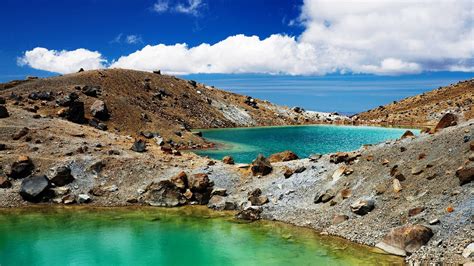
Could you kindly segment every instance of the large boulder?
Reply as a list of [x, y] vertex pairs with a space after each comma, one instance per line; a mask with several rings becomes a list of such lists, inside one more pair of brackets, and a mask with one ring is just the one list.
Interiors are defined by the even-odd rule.
[[27, 178], [23, 180], [21, 185], [20, 194], [24, 200], [31, 202], [39, 202], [49, 198], [54, 193], [50, 193], [49, 187], [50, 185], [49, 181], [46, 176], [42, 175], [43, 176], [35, 176]]
[[434, 132], [436, 132], [442, 129], [453, 126], [457, 125], [458, 119], [458, 117], [454, 114], [450, 113], [446, 113], [441, 119], [436, 126], [434, 130]]
[[211, 181], [210, 180], [207, 174], [202, 173], [198, 173], [191, 176], [188, 180], [188, 186], [192, 192], [204, 192], [208, 190], [208, 188], [212, 187]]
[[247, 207], [243, 210], [237, 213], [235, 217], [238, 219], [246, 220], [251, 221], [259, 220], [261, 217], [260, 215], [262, 211], [262, 208], [260, 207], [251, 206]]
[[265, 158], [262, 154], [259, 154], [255, 160], [252, 163], [250, 168], [252, 173], [255, 177], [257, 175], [261, 175], [263, 176], [268, 174], [271, 173], [272, 169], [273, 169], [271, 164], [269, 160]]
[[56, 168], [50, 180], [55, 186], [64, 186], [68, 184], [69, 184], [75, 180], [71, 173], [71, 169], [69, 167], [65, 166], [61, 166], [61, 167]]
[[176, 175], [172, 177], [171, 177], [170, 181], [179, 189], [183, 192], [187, 190], [186, 189], [188, 185], [188, 179], [186, 173], [183, 171], [182, 171]]
[[10, 171], [7, 175], [11, 178], [15, 179], [19, 179], [24, 178], [28, 176], [32, 173], [34, 169], [34, 165], [30, 158], [27, 156], [19, 156], [19, 158], [12, 165]]
[[169, 180], [165, 180], [157, 183], [153, 183], [148, 186], [146, 191], [145, 198], [145, 202], [152, 206], [167, 207], [174, 207], [184, 205], [187, 201], [183, 194], [180, 191], [178, 187]]
[[109, 119], [110, 115], [106, 105], [105, 102], [104, 102], [100, 100], [97, 100], [91, 105], [90, 110], [92, 116], [100, 120], [105, 121]]
[[389, 253], [401, 256], [405, 256], [410, 254], [417, 250], [424, 245], [430, 240], [433, 235], [432, 229], [422, 225], [408, 225], [392, 229], [382, 240], [375, 246]]
[[359, 215], [365, 215], [372, 211], [375, 207], [375, 201], [371, 199], [361, 199], [350, 205], [350, 207], [352, 212]]
[[0, 118], [5, 118], [9, 117], [9, 115], [8, 111], [6, 107], [2, 105], [0, 105]]
[[69, 107], [66, 113], [66, 119], [69, 121], [76, 123], [82, 124], [86, 122], [86, 120], [84, 114], [85, 114], [84, 107], [84, 103], [79, 101], [74, 101], [69, 104]]
[[277, 162], [283, 162], [287, 161], [296, 160], [300, 158], [293, 152], [288, 150], [282, 152], [273, 154], [269, 156], [268, 160], [272, 163]]
[[474, 179], [474, 166], [469, 166], [471, 167], [464, 167], [456, 171], [456, 176], [458, 177], [460, 185], [463, 185], [472, 182]]

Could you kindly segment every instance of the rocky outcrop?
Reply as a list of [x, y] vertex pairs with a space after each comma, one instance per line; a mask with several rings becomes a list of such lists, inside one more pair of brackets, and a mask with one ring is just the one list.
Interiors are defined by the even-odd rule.
[[253, 175], [255, 176], [260, 175], [264, 176], [272, 172], [273, 167], [272, 166], [269, 160], [265, 158], [262, 154], [259, 154], [255, 160], [252, 163], [250, 167], [250, 169]]
[[392, 229], [383, 239], [383, 240], [376, 245], [376, 247], [380, 248], [389, 253], [401, 256], [405, 256], [410, 254], [417, 250], [428, 242], [434, 234], [431, 229], [425, 226], [421, 225], [409, 225], [405, 226]]
[[280, 162], [284, 162], [294, 160], [296, 160], [300, 158], [293, 152], [288, 150], [282, 152], [273, 154], [268, 157], [268, 159], [271, 163]]
[[32, 202], [39, 202], [48, 199], [52, 196], [52, 192], [49, 189], [50, 183], [46, 176], [42, 175], [43, 176], [35, 176], [27, 178], [23, 180], [21, 185], [20, 194], [24, 200]]

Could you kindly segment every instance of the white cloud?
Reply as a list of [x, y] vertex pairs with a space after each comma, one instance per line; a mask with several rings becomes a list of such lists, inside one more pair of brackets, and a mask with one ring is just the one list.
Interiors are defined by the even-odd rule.
[[136, 35], [127, 35], [125, 39], [126, 43], [131, 44], [135, 44], [142, 43], [143, 41], [141, 37], [142, 36]]
[[[159, 69], [169, 73], [277, 73], [310, 75], [337, 72], [371, 73], [389, 75], [441, 70], [456, 71], [474, 71], [474, 11], [471, 0], [357, 0], [350, 1], [337, 0], [305, 0], [299, 21], [305, 28], [304, 32], [297, 37], [275, 34], [263, 39], [256, 36], [234, 35], [214, 44], [204, 43], [191, 48], [185, 44], [165, 45], [147, 45], [142, 49], [111, 62], [108, 67], [129, 68], [148, 71]], [[186, 5], [166, 6], [170, 10], [192, 14], [198, 14], [203, 4], [200, 0], [187, 0]], [[35, 57], [35, 64], [29, 63], [30, 59], [25, 55], [21, 60], [34, 68], [53, 69], [46, 57]], [[99, 53], [90, 51], [98, 56], [99, 63], [104, 64]], [[54, 54], [59, 52], [47, 50], [43, 53], [49, 52]], [[160, 0], [158, 3], [169, 3]]]
[[20, 58], [18, 60], [18, 65], [27, 65], [33, 68], [53, 72], [64, 74], [69, 73], [76, 72], [81, 68], [87, 70], [104, 68], [106, 60], [102, 57], [100, 53], [95, 51], [90, 51], [82, 48], [71, 51], [64, 51], [50, 50], [41, 47], [37, 47], [32, 50], [28, 51]]
[[172, 5], [169, 0], [159, 0], [153, 5], [152, 10], [158, 13], [173, 12], [186, 14], [194, 16], [199, 16], [201, 10], [205, 5], [202, 0], [181, 0]]

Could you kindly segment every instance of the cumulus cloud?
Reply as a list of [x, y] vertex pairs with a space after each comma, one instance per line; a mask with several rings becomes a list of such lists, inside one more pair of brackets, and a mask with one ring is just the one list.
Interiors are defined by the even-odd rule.
[[[306, 28], [301, 35], [296, 37], [279, 34], [275, 34], [263, 39], [256, 36], [234, 35], [214, 44], [204, 43], [191, 48], [186, 43], [170, 45], [148, 45], [133, 53], [123, 56], [108, 64], [110, 68], [127, 68], [150, 71], [156, 69], [169, 73], [276, 73], [310, 75], [319, 75], [334, 72], [347, 72], [392, 75], [442, 70], [455, 71], [474, 71], [474, 11], [471, 0], [356, 0], [352, 1], [334, 0], [305, 0], [298, 22]], [[178, 12], [193, 14], [204, 4], [199, 0], [188, 0], [180, 5], [169, 6], [166, 0], [155, 2], [161, 5], [166, 3], [166, 10], [172, 9]], [[40, 62], [42, 58], [35, 58], [37, 64], [30, 64], [26, 54], [21, 61], [35, 68], [45, 69], [51, 61]], [[88, 52], [96, 54], [100, 64], [105, 63], [98, 52]]]
[[154, 12], [161, 13], [170, 12], [181, 13], [190, 15], [195, 16], [199, 16], [201, 10], [205, 5], [202, 0], [187, 0], [183, 1], [183, 0], [179, 1], [174, 4], [175, 5], [171, 4], [169, 0], [159, 0], [153, 5], [152, 9]]
[[86, 50], [81, 48], [71, 51], [64, 51], [50, 50], [41, 47], [37, 47], [32, 50], [25, 52], [23, 56], [18, 59], [18, 65], [27, 65], [33, 68], [53, 72], [64, 74], [69, 73], [76, 72], [81, 68], [88, 70], [104, 68], [106, 61], [99, 52]]

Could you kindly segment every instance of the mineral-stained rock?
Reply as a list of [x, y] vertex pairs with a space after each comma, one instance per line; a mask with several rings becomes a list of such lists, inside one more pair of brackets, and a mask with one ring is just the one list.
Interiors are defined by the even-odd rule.
[[352, 190], [350, 188], [346, 188], [342, 190], [341, 191], [340, 193], [342, 198], [345, 199], [350, 198], [352, 195]]
[[442, 129], [453, 126], [457, 125], [458, 119], [458, 117], [454, 114], [450, 113], [446, 113], [441, 119], [436, 126], [434, 130], [434, 132], [437, 132]]
[[386, 251], [386, 252], [398, 255], [403, 256], [410, 254], [417, 250], [424, 245], [430, 240], [433, 235], [432, 229], [422, 225], [408, 225], [401, 227], [395, 228], [390, 231], [376, 247], [380, 248]]
[[292, 176], [294, 172], [295, 171], [290, 168], [286, 168], [283, 174], [285, 178], [288, 178]]
[[288, 150], [282, 152], [273, 154], [268, 157], [268, 159], [271, 163], [278, 162], [283, 162], [287, 161], [296, 160], [300, 158], [293, 152]]
[[263, 176], [268, 174], [271, 173], [271, 172], [273, 168], [271, 165], [270, 161], [267, 159], [261, 154], [259, 154], [257, 158], [253, 161], [250, 168], [252, 173], [255, 177], [257, 175], [261, 175]]
[[469, 166], [471, 167], [465, 167], [457, 170], [456, 172], [456, 176], [458, 177], [460, 186], [461, 185], [464, 185], [469, 183], [473, 181], [474, 179], [474, 166]]
[[186, 204], [187, 199], [172, 182], [168, 180], [164, 180], [157, 183], [152, 183], [147, 187], [147, 191], [145, 195], [145, 202], [152, 206], [169, 207], [174, 207]]
[[133, 145], [132, 144], [131, 150], [141, 153], [146, 151], [146, 142], [144, 140], [140, 139], [137, 140], [136, 139]]
[[4, 176], [0, 176], [0, 188], [11, 188], [12, 186], [11, 182], [5, 177]]
[[262, 191], [258, 188], [257, 188], [252, 191], [248, 193], [248, 201], [250, 201], [251, 205], [254, 206], [261, 206], [269, 202], [268, 197], [262, 195]]
[[375, 201], [371, 199], [361, 199], [351, 204], [351, 206], [350, 207], [352, 212], [359, 215], [365, 215], [372, 211], [375, 207]]
[[0, 118], [5, 118], [9, 117], [9, 115], [8, 111], [6, 107], [2, 105], [0, 105]]
[[34, 169], [34, 165], [30, 158], [26, 156], [19, 156], [18, 160], [13, 163], [10, 170], [10, 173], [6, 174], [11, 178], [15, 179], [19, 179], [24, 178], [28, 176], [32, 173]]
[[243, 210], [238, 213], [237, 213], [235, 217], [238, 219], [240, 219], [252, 221], [258, 220], [262, 217], [260, 215], [262, 211], [262, 207], [250, 206], [248, 207], [247, 207]]
[[209, 178], [207, 174], [201, 173], [200, 173], [192, 175], [189, 179], [188, 177], [188, 186], [192, 192], [206, 192], [211, 185], [210, 179]]
[[233, 165], [234, 163], [234, 159], [230, 156], [225, 156], [224, 158], [223, 156], [222, 162], [226, 164], [230, 164]]
[[177, 188], [184, 192], [186, 190], [188, 183], [188, 179], [186, 173], [183, 171], [182, 171], [176, 175], [172, 177], [171, 177], [170, 181], [174, 184], [175, 184]]
[[53, 193], [49, 189], [50, 183], [46, 176], [42, 175], [43, 176], [35, 176], [27, 178], [23, 180], [21, 185], [20, 194], [24, 200], [32, 202], [39, 202], [46, 199], [50, 198]]
[[54, 185], [59, 186], [63, 186], [68, 184], [74, 181], [74, 177], [71, 174], [71, 170], [69, 167], [65, 166], [62, 166], [57, 168], [50, 179], [50, 180]]
[[106, 105], [105, 102], [104, 102], [100, 100], [96, 100], [91, 106], [90, 109], [92, 116], [100, 120], [105, 121], [109, 119], [110, 115]]
[[346, 215], [336, 215], [333, 217], [332, 224], [334, 225], [339, 224], [349, 219], [350, 218]]

